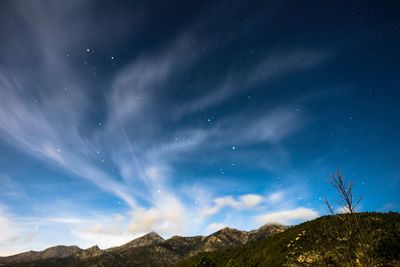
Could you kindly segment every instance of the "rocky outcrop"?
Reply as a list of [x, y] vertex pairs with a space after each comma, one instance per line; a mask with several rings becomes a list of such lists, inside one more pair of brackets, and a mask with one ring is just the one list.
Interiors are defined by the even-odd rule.
[[93, 246], [85, 250], [82, 250], [74, 254], [73, 256], [80, 259], [86, 259], [99, 256], [102, 254], [103, 254], [103, 250], [102, 250], [97, 246]]
[[141, 237], [135, 239], [119, 247], [112, 248], [108, 250], [109, 252], [116, 251], [145, 246], [157, 244], [162, 242], [165, 241], [161, 236], [154, 232], [151, 232]]

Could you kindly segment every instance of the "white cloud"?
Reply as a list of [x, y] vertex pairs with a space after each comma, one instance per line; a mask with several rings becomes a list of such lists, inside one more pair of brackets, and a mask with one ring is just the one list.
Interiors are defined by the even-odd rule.
[[18, 232], [17, 227], [9, 214], [0, 206], [0, 247], [4, 247], [10, 242], [18, 238], [19, 233]]
[[110, 234], [110, 233], [98, 230], [99, 231], [93, 231], [96, 229], [87, 229], [81, 230], [75, 230], [71, 233], [79, 240], [80, 246], [85, 247], [89, 247], [97, 244], [100, 248], [104, 249], [108, 248], [122, 245], [130, 241], [138, 236], [133, 235], [129, 233], [117, 234]]
[[[129, 227], [131, 218], [131, 214], [127, 213], [128, 214], [95, 214], [90, 217], [86, 217], [83, 223], [77, 224], [70, 224], [69, 220], [64, 223], [69, 230], [74, 244], [77, 244], [82, 247], [89, 247], [95, 245], [97, 245], [102, 248], [108, 248], [122, 245], [148, 232], [137, 232], [129, 231]], [[57, 227], [56, 224], [51, 224], [51, 227]]]
[[56, 223], [76, 225], [87, 223], [90, 221], [83, 219], [85, 218], [69, 217], [48, 217], [50, 218], [45, 218], [48, 222], [52, 222]]
[[279, 223], [287, 225], [298, 223], [306, 220], [310, 220], [314, 219], [319, 216], [318, 212], [310, 208], [298, 207], [298, 208], [267, 213], [263, 215], [255, 216], [254, 218], [256, 222], [260, 224], [273, 223]]
[[212, 223], [208, 225], [207, 228], [206, 227], [208, 233], [213, 233], [226, 227], [228, 227], [228, 225], [223, 223]]
[[155, 231], [166, 236], [185, 233], [190, 225], [190, 211], [186, 209], [181, 200], [170, 194], [161, 190], [156, 195], [154, 201], [153, 200], [154, 207], [145, 209], [145, 208], [138, 209], [131, 211], [131, 216], [132, 220], [129, 226], [129, 232], [136, 234], [140, 233], [144, 234], [150, 231]]
[[337, 208], [336, 212], [341, 214], [350, 213], [349, 209], [345, 206], [340, 206], [342, 207]]
[[281, 191], [277, 191], [279, 192], [274, 192], [267, 196], [269, 197], [267, 197], [268, 201], [269, 201], [273, 203], [279, 202], [283, 200], [284, 198], [284, 193]]
[[213, 202], [213, 205], [205, 208], [202, 213], [206, 215], [210, 215], [214, 214], [218, 212], [223, 208], [225, 207], [229, 207], [235, 209], [250, 209], [254, 208], [259, 205], [263, 201], [263, 197], [259, 195], [253, 194], [249, 194], [245, 195], [242, 195], [235, 199], [233, 196], [227, 196], [223, 197], [215, 198]]
[[0, 204], [0, 256], [6, 256], [20, 252], [25, 250], [29, 250], [29, 246], [33, 243], [32, 242], [35, 238], [35, 233], [32, 232], [28, 233], [21, 222], [18, 217], [16, 217], [4, 206]]
[[[121, 214], [96, 214], [92, 211], [86, 212], [89, 214], [73, 214], [63, 217], [58, 216], [46, 217], [30, 217], [11, 215], [1, 208], [0, 213], [0, 255], [8, 255], [30, 250], [42, 250], [50, 246], [59, 245], [77, 245], [82, 248], [86, 248], [94, 245], [98, 245], [102, 248], [108, 248], [114, 246], [121, 245], [140, 235], [128, 232], [129, 217]], [[63, 213], [68, 213], [64, 209]]]
[[247, 208], [251, 208], [256, 206], [260, 204], [263, 200], [263, 197], [259, 195], [253, 194], [246, 194], [248, 195], [243, 195], [239, 197], [239, 201], [243, 207]]

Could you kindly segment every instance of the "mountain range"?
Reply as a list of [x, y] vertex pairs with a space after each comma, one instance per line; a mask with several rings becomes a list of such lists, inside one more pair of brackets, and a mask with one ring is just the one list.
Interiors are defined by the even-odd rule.
[[224, 228], [210, 235], [189, 237], [174, 236], [166, 240], [154, 232], [150, 233], [118, 247], [102, 250], [95, 246], [84, 250], [74, 246], [60, 246], [52, 247], [40, 252], [27, 252], [7, 257], [0, 258], [0, 265], [10, 267], [33, 266], [48, 267], [107, 267], [140, 266], [212, 267], [217, 266], [229, 267], [260, 266], [400, 266], [400, 213], [364, 213], [342, 214], [331, 216], [325, 216], [291, 227], [275, 224], [268, 224], [254, 231], [242, 231], [231, 228]]
[[[124, 266], [129, 262], [130, 266], [169, 266], [180, 260], [193, 256], [201, 252], [211, 252], [219, 249], [247, 244], [261, 240], [277, 233], [285, 231], [288, 227], [278, 224], [268, 224], [256, 230], [250, 231], [242, 231], [231, 228], [224, 228], [208, 236], [196, 236], [190, 237], [174, 236], [166, 240], [156, 233], [152, 232], [131, 241], [121, 246], [102, 250], [98, 246], [94, 246], [87, 249], [82, 249], [76, 246], [55, 246], [39, 252], [33, 251], [26, 252], [6, 257], [0, 257], [0, 266], [119, 266], [118, 261]], [[113, 265], [109, 265], [109, 262], [113, 262]]]

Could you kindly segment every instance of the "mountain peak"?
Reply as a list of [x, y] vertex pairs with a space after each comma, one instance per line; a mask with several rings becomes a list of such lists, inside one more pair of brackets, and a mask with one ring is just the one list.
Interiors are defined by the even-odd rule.
[[216, 232], [241, 232], [240, 230], [233, 228], [229, 227], [225, 227], [223, 228]]
[[74, 256], [81, 259], [85, 259], [101, 255], [104, 252], [96, 245], [93, 246], [85, 250], [82, 250], [74, 254]]
[[278, 223], [269, 223], [262, 226], [256, 230], [250, 231], [253, 232], [281, 232], [287, 229], [289, 227]]
[[277, 227], [288, 227], [284, 225], [279, 223], [271, 222], [272, 223], [267, 223], [265, 224], [259, 228], [258, 229], [266, 228]]
[[151, 232], [139, 238], [144, 238], [158, 240], [164, 241], [164, 238], [160, 236], [157, 232], [151, 231]]
[[143, 236], [137, 238], [129, 242], [122, 246], [115, 248], [110, 249], [109, 251], [121, 250], [122, 249], [139, 247], [151, 245], [163, 242], [165, 241], [159, 234], [153, 231]]
[[96, 250], [101, 250], [97, 245], [93, 245], [95, 246], [90, 247], [87, 249], [85, 250], [98, 251]]

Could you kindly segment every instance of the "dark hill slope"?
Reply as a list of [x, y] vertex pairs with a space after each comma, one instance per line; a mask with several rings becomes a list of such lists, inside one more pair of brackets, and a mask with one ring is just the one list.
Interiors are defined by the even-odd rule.
[[315, 220], [298, 225], [266, 239], [243, 246], [199, 254], [186, 260], [179, 262], [176, 266], [180, 267], [201, 266], [327, 266], [400, 266], [400, 213], [357, 213], [322, 217]]

